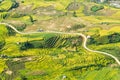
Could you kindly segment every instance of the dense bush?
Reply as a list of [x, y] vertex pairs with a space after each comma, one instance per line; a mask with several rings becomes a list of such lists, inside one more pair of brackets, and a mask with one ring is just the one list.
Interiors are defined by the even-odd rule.
[[43, 41], [35, 40], [33, 41], [29, 41], [21, 43], [20, 48], [20, 50], [24, 50], [32, 48], [44, 48], [45, 46]]
[[28, 42], [21, 43], [20, 50], [24, 50], [35, 47], [33, 45], [32, 43], [31, 45], [31, 43], [27, 41]]
[[96, 12], [105, 8], [102, 6], [98, 6], [96, 5], [91, 7], [91, 11]]
[[12, 2], [12, 7], [10, 8], [17, 8], [19, 5], [18, 1], [17, 3], [16, 0], [11, 0]]
[[92, 37], [90, 38], [89, 38], [87, 43], [90, 44], [96, 44], [96, 40]]
[[111, 43], [119, 42], [120, 40], [120, 34], [118, 33], [114, 33], [108, 36], [110, 44]]
[[16, 32], [12, 29], [9, 27], [7, 27], [8, 33], [9, 36], [13, 36], [16, 35]]

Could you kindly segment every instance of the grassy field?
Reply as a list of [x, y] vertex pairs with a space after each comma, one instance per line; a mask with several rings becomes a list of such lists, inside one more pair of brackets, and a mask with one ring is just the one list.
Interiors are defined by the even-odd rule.
[[[78, 7], [73, 6], [73, 0], [50, 0], [52, 1], [46, 0], [26, 0], [20, 1], [22, 0], [17, 0], [19, 5], [15, 2], [11, 0], [4, 0], [0, 5], [0, 21], [3, 22], [9, 23], [14, 26], [21, 31], [26, 32], [34, 32], [40, 30], [44, 30], [40, 34], [35, 34], [23, 35], [15, 33], [4, 25], [0, 25], [0, 80], [120, 80], [120, 68], [113, 59], [107, 56], [101, 54], [90, 52], [86, 50], [82, 47], [82, 40], [79, 36], [66, 34], [62, 34], [48, 33], [44, 31], [50, 31], [73, 32], [77, 32], [82, 33], [86, 35], [90, 35], [92, 37], [88, 41], [88, 46], [90, 49], [102, 51], [107, 52], [115, 56], [120, 60], [120, 27], [119, 29], [120, 23], [120, 10], [116, 8], [112, 7], [107, 4], [99, 4], [91, 2], [87, 2], [87, 0], [77, 0], [76, 5], [77, 3]], [[95, 6], [101, 6], [104, 8], [95, 12], [90, 9]], [[72, 8], [75, 7], [75, 10]]]
[[[87, 80], [91, 79], [90, 75], [95, 74], [94, 76], [93, 75], [93, 80], [97, 79], [100, 73], [104, 73], [103, 76], [101, 75], [100, 79], [106, 75], [107, 75], [106, 80], [111, 78], [114, 80], [118, 79], [117, 78], [117, 75], [119, 75], [119, 70], [112, 68], [109, 69], [108, 65], [115, 63], [112, 59], [106, 56], [95, 53], [89, 52], [85, 50], [80, 45], [76, 46], [78, 47], [78, 51], [75, 50], [74, 47], [71, 47], [72, 45], [69, 41], [70, 38], [76, 39], [72, 37], [76, 36], [74, 35], [60, 35], [65, 37], [59, 37], [63, 39], [59, 39], [62, 40], [67, 38], [68, 40], [66, 46], [60, 48], [54, 47], [56, 48], [33, 48], [25, 50], [20, 50], [20, 44], [16, 44], [19, 42], [19, 43], [28, 41], [41, 40], [50, 40], [49, 43], [52, 44], [53, 42], [50, 38], [57, 36], [59, 36], [59, 34], [48, 33], [44, 33], [44, 32], [39, 34], [23, 35], [17, 34], [14, 36], [9, 36], [9, 37], [4, 40], [6, 40], [6, 44], [3, 48], [0, 54], [3, 55], [3, 54], [9, 57], [4, 60], [4, 56], [1, 60], [2, 61], [0, 70], [1, 72], [5, 70], [3, 69], [12, 70], [13, 72], [13, 74], [11, 75], [7, 75], [7, 73], [3, 72], [0, 77], [4, 79], [5, 78], [7, 79], [9, 76], [12, 80], [13, 78], [16, 80], [20, 80], [25, 78], [29, 80], [41, 80], [45, 79], [56, 80], [60, 80], [64, 77], [62, 76], [66, 76], [66, 79], [71, 80], [76, 80], [80, 79]], [[27, 56], [29, 60], [29, 58], [32, 60], [24, 61], [25, 56], [26, 58]], [[22, 59], [14, 62], [14, 58]], [[18, 71], [16, 72], [18, 73], [14, 72], [14, 65], [15, 67], [16, 65], [15, 71]], [[105, 67], [106, 67], [105, 69], [101, 70], [101, 69]], [[83, 78], [84, 75], [86, 75], [87, 76]], [[12, 61], [11, 62], [7, 63], [8, 61]], [[18, 67], [17, 66], [21, 66], [20, 68]], [[106, 74], [109, 72], [109, 75]], [[10, 77], [13, 76], [14, 74], [14, 77]], [[5, 30], [4, 28], [3, 32]], [[95, 45], [94, 47], [96, 48]], [[94, 73], [98, 73], [96, 74]], [[5, 26], [4, 27], [5, 29]], [[24, 63], [21, 63], [22, 62]], [[109, 76], [110, 75], [112, 76]]]

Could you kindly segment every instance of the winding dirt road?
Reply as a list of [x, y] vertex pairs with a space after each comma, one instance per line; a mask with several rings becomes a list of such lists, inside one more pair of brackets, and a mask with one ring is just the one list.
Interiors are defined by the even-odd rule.
[[[73, 34], [71, 35], [75, 34], [73, 35], [78, 35], [82, 37], [83, 39], [83, 47], [87, 50], [91, 52], [94, 52], [106, 55], [114, 59], [118, 64], [120, 67], [120, 61], [117, 59], [118, 58], [110, 54], [105, 52], [97, 51], [89, 49], [86, 45], [87, 45], [87, 41], [88, 37], [81, 33], [73, 33], [63, 32], [49, 31], [44, 31], [47, 33], [53, 33], [66, 34]], [[7, 23], [0, 23], [1, 24], [6, 25], [6, 26], [11, 28], [12, 29], [17, 33], [22, 34], [29, 34], [40, 33], [42, 32], [28, 32], [26, 33], [18, 31], [15, 27]]]

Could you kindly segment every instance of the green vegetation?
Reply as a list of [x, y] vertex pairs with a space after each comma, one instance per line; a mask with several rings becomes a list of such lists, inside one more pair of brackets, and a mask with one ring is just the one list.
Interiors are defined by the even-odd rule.
[[[45, 34], [47, 35], [42, 34], [44, 35], [40, 35], [44, 37], [43, 38], [39, 40], [38, 39], [36, 40], [28, 41], [21, 43], [19, 44], [21, 44], [20, 49], [23, 50], [29, 49], [32, 48], [57, 48], [66, 47], [64, 46], [69, 47], [70, 47], [70, 46], [74, 48], [75, 46], [77, 49], [77, 46], [80, 46], [80, 43], [77, 42], [81, 40], [78, 40], [78, 37], [77, 36], [65, 35], [58, 35], [60, 34], [56, 35], [52, 35], [52, 33], [50, 37], [50, 34]], [[27, 37], [30, 38], [30, 36]]]
[[5, 26], [4, 25], [0, 25], [0, 50], [5, 44], [5, 38], [7, 37], [8, 33], [8, 32]]
[[99, 36], [100, 35], [92, 37], [91, 37], [89, 41], [89, 44], [95, 44], [99, 45], [103, 44], [107, 44], [120, 42], [120, 33], [115, 33], [117, 32], [110, 34], [109, 35]]
[[[85, 73], [82, 77], [84, 80], [104, 80], [102, 79], [107, 80], [111, 80], [109, 79], [114, 80], [118, 80], [119, 78], [119, 74], [120, 76], [118, 69], [108, 68], [104, 68], [101, 70], [89, 71]], [[113, 76], [115, 77], [110, 77]]]
[[[7, 42], [5, 47], [7, 47], [11, 46], [11, 48], [6, 49], [1, 52], [1, 54], [4, 54], [10, 57], [18, 57], [23, 56], [24, 59], [24, 56], [30, 56], [28, 55], [37, 56], [32, 60], [34, 61], [26, 62], [23, 64], [19, 63], [19, 65], [25, 65], [25, 67], [23, 70], [22, 66], [21, 67], [20, 75], [16, 74], [17, 78], [26, 78], [31, 80], [32, 79], [46, 79], [50, 78], [52, 79], [54, 78], [54, 74], [57, 74], [56, 79], [61, 79], [60, 75], [65, 74], [67, 75], [67, 77], [71, 79], [76, 78], [72, 76], [74, 72], [80, 70], [81, 72], [77, 74], [74, 75], [76, 75], [84, 73], [84, 72], [89, 70], [93, 70], [97, 69], [98, 70], [103, 67], [107, 66], [109, 64], [113, 63], [114, 61], [108, 57], [94, 53], [89, 53], [81, 47], [81, 45], [76, 44], [76, 46], [78, 46], [77, 52], [75, 48], [75, 51], [74, 48], [71, 42], [75, 40], [75, 41], [79, 38], [75, 35], [62, 35], [57, 38], [56, 35], [58, 36], [60, 34], [53, 34], [49, 35], [48, 33], [42, 33], [40, 34], [35, 34], [19, 36], [16, 33], [16, 37], [14, 36], [12, 36], [6, 39]], [[21, 50], [19, 50], [19, 45], [16, 45], [15, 42], [19, 37], [23, 40], [23, 39], [25, 40], [21, 42], [25, 42], [24, 46], [28, 48], [30, 49], [21, 52]], [[47, 47], [41, 48], [39, 44], [40, 44], [37, 36], [36, 38], [35, 35], [39, 35], [39, 39], [45, 41], [45, 44], [49, 46]], [[9, 61], [5, 64], [8, 66], [13, 65], [13, 64], [17, 66], [17, 64], [12, 63], [8, 63]], [[63, 44], [59, 49], [59, 47], [64, 40], [66, 41], [67, 38], [67, 42], [64, 43], [64, 47]], [[7, 67], [11, 70], [15, 69], [14, 68]], [[15, 37], [14, 41], [10, 42], [13, 38], [14, 37]], [[69, 53], [69, 49], [74, 51], [70, 51]], [[20, 68], [15, 68], [18, 69], [17, 72], [19, 69]], [[28, 42], [25, 41], [28, 40]], [[19, 43], [21, 43], [20, 40]], [[60, 70], [58, 71], [57, 71], [58, 69]], [[52, 46], [54, 45], [55, 47]], [[71, 72], [68, 74], [67, 73]], [[12, 79], [15, 77], [11, 78]], [[38, 48], [39, 46], [39, 50]], [[26, 49], [25, 47], [24, 49]], [[60, 69], [58, 68], [62, 68]], [[73, 73], [71, 73], [72, 71]], [[27, 39], [24, 39], [25, 38]], [[31, 40], [32, 39], [34, 40]], [[56, 41], [58, 42], [55, 42]], [[55, 46], [56, 45], [58, 46]], [[49, 47], [51, 48], [48, 48]], [[52, 73], [53, 72], [55, 73]], [[7, 76], [6, 77], [7, 79]]]
[[0, 37], [0, 49], [2, 49], [5, 44], [5, 41], [3, 37]]
[[0, 12], [8, 11], [9, 10], [12, 8], [14, 8], [18, 7], [18, 3], [15, 1], [10, 0], [6, 0], [0, 3]]
[[75, 30], [83, 28], [85, 28], [86, 25], [82, 24], [76, 24], [71, 27], [72, 28], [67, 29], [68, 31], [71, 30]]
[[0, 25], [0, 36], [4, 36], [5, 37], [8, 33], [8, 31], [5, 25]]
[[9, 13], [7, 12], [3, 12], [1, 13], [0, 14], [0, 20], [6, 19], [9, 15]]
[[120, 60], [120, 15], [120, 10], [116, 8], [109, 6], [109, 4], [99, 4], [92, 2], [89, 0], [30, 0], [2, 0], [0, 3], [0, 21], [6, 23], [13, 25], [18, 30], [22, 32], [41, 32], [34, 34], [28, 34], [24, 35], [16, 33], [15, 31], [8, 27], [4, 25], [0, 25], [0, 80], [120, 80], [120, 69], [116, 62], [112, 58], [98, 53], [90, 52], [84, 49], [82, 45], [83, 41], [83, 38], [77, 35], [71, 34], [66, 34], [47, 32], [45, 31], [54, 31], [75, 33], [82, 33], [89, 37], [87, 46], [91, 49], [106, 52], [115, 56]]
[[98, 6], [96, 5], [91, 7], [91, 11], [96, 12], [105, 8], [102, 6]]

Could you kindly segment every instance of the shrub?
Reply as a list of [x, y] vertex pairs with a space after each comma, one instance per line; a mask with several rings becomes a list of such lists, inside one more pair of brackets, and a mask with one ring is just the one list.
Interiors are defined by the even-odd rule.
[[73, 17], [77, 17], [75, 10], [73, 13]]
[[120, 34], [118, 33], [114, 33], [108, 36], [110, 44], [111, 43], [119, 42], [120, 40]]
[[8, 35], [11, 36], [12, 36], [16, 35], [16, 32], [14, 30], [9, 27], [7, 27], [8, 31]]
[[91, 7], [91, 11], [96, 12], [100, 10], [104, 9], [104, 6], [98, 6], [96, 5]]
[[30, 48], [34, 48], [34, 45], [27, 41], [23, 43], [21, 43], [20, 50], [25, 50]]
[[45, 45], [44, 42], [37, 40], [32, 40], [34, 41], [29, 41], [21, 43], [20, 48], [20, 50], [26, 50], [32, 48], [44, 48]]
[[88, 44], [95, 44], [96, 42], [94, 38], [92, 36], [89, 40], [88, 38]]
[[21, 76], [21, 80], [28, 80], [25, 76]]

